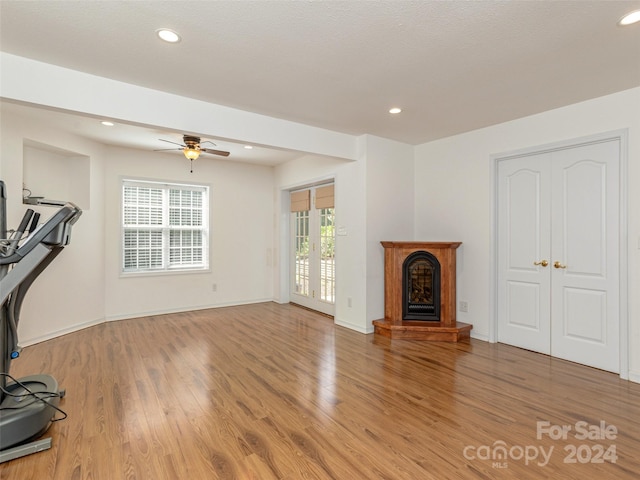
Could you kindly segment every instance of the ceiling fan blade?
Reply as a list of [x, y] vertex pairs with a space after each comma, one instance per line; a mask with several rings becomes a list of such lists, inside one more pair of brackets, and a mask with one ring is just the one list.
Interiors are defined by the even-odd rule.
[[154, 149], [153, 151], [159, 152], [160, 151], [180, 151], [183, 149], [181, 148], [170, 148], [166, 149]]
[[159, 139], [157, 140], [161, 141], [174, 144], [184, 148], [185, 146], [185, 145], [171, 141], [163, 139]]
[[207, 153], [217, 155], [224, 156], [226, 157], [230, 155], [230, 152], [212, 149], [201, 148], [201, 151]]
[[200, 144], [206, 144], [204, 143], [210, 144], [214, 146], [218, 146], [215, 143], [209, 140], [205, 140], [205, 141], [200, 142]]

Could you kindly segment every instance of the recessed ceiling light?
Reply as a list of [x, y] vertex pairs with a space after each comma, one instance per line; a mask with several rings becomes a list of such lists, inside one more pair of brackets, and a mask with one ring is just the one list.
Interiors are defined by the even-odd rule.
[[156, 30], [156, 34], [157, 34], [159, 38], [166, 42], [171, 43], [175, 43], [180, 42], [181, 38], [179, 34], [172, 30], [163, 28]]
[[396, 107], [389, 109], [389, 113], [393, 114], [397, 114], [402, 112], [402, 110], [403, 109]]
[[102, 121], [101, 124], [105, 126], [112, 127], [110, 126], [114, 126], [114, 123], [109, 121]]
[[253, 149], [253, 146], [249, 145], [245, 145], [244, 148], [247, 149]]
[[624, 16], [619, 20], [618, 25], [623, 26], [625, 26], [640, 22], [640, 10], [636, 10], [634, 11], [629, 13]]

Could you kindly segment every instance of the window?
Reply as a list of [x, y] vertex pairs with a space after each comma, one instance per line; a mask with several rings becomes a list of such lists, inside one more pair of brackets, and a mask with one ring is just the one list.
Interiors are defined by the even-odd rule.
[[294, 261], [295, 275], [295, 292], [305, 296], [309, 296], [309, 210], [294, 212], [295, 216], [295, 227], [294, 231], [295, 239], [295, 257]]
[[122, 272], [132, 273], [185, 270], [201, 270], [208, 269], [208, 229], [208, 198], [209, 188], [204, 186], [132, 180], [124, 179], [122, 193], [123, 216]]
[[335, 230], [334, 226], [335, 212], [334, 208], [323, 208], [319, 210], [320, 222], [320, 243], [321, 247], [320, 262], [320, 300], [335, 304]]

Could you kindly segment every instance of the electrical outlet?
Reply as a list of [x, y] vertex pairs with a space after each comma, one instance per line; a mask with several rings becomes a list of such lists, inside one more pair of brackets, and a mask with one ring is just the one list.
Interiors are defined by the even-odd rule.
[[214, 283], [212, 285], [212, 292], [217, 292], [217, 285], [218, 284]]
[[352, 298], [350, 297], [348, 297], [347, 300], [348, 307], [351, 308], [352, 306]]
[[466, 301], [460, 301], [459, 304], [459, 310], [462, 312], [468, 312], [468, 302]]

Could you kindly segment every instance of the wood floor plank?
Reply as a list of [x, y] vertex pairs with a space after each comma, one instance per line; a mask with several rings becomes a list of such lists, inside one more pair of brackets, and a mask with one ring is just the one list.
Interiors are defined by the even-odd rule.
[[[51, 372], [68, 393], [61, 403], [69, 418], [53, 424], [48, 433], [53, 439], [52, 449], [0, 465], [0, 479], [39, 479], [230, 479], [283, 480], [316, 479], [491, 479], [586, 478], [637, 479], [640, 473], [640, 386], [608, 373], [513, 347], [476, 341], [458, 344], [400, 340], [354, 332], [334, 325], [327, 317], [290, 305], [267, 303], [117, 321], [93, 327], [29, 347], [12, 366], [14, 376]], [[577, 438], [581, 426], [600, 433], [601, 422], [618, 429], [615, 438]], [[552, 438], [547, 431], [539, 435], [538, 421], [550, 428], [570, 427], [566, 438]], [[599, 455], [607, 449], [618, 457]], [[505, 458], [498, 456], [504, 446]]]

